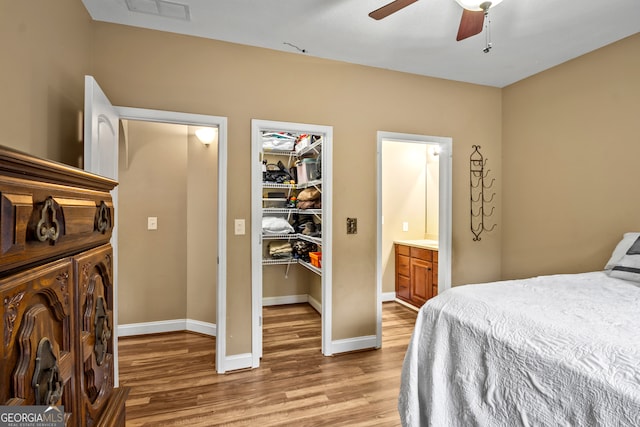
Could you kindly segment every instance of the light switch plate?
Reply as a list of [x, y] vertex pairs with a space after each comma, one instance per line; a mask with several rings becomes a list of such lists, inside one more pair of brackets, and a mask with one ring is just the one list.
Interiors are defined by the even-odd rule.
[[149, 230], [157, 230], [157, 217], [148, 217], [148, 221], [147, 228]]
[[235, 219], [234, 224], [234, 229], [235, 235], [245, 235], [245, 219]]
[[407, 222], [403, 222], [402, 225], [402, 231], [405, 232], [409, 231], [409, 223]]

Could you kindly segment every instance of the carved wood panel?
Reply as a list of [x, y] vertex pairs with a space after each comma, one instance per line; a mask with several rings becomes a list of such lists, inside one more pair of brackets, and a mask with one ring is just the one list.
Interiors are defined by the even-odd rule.
[[117, 185], [115, 181], [64, 165], [37, 158], [0, 146], [0, 405], [24, 405], [45, 404], [64, 405], [67, 426], [92, 426], [124, 427], [127, 388], [113, 389], [113, 331], [112, 313], [113, 299], [111, 250], [108, 244], [114, 226], [115, 212], [110, 192]]
[[3, 306], [2, 326], [3, 338], [0, 347], [0, 404], [45, 405], [64, 405], [68, 426], [76, 425], [76, 412], [74, 394], [75, 388], [74, 351], [75, 318], [73, 314], [73, 268], [69, 258], [0, 280], [0, 300]]
[[76, 257], [74, 261], [74, 269], [78, 278], [78, 305], [79, 311], [78, 328], [80, 335], [80, 350], [78, 354], [80, 358], [78, 379], [81, 402], [81, 415], [89, 427], [101, 416], [104, 410], [107, 400], [113, 389], [113, 313], [112, 250], [109, 244], [99, 248], [88, 251]]
[[107, 193], [103, 194], [66, 188], [62, 188], [51, 185], [47, 188], [37, 189], [17, 184], [12, 180], [5, 182], [0, 175], [0, 261], [5, 269], [14, 269], [35, 261], [49, 259], [56, 255], [65, 256], [86, 248], [108, 243], [113, 226], [113, 205]]

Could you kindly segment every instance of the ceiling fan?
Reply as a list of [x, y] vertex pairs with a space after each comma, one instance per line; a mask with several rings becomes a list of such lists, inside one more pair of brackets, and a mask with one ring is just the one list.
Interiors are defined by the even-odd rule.
[[[484, 21], [489, 9], [503, 0], [483, 1], [485, 0], [455, 0], [463, 9], [463, 11], [456, 39], [458, 41], [462, 40], [480, 33], [484, 25]], [[395, 0], [369, 13], [370, 17], [377, 20], [382, 19], [402, 9], [417, 1], [418, 0]]]

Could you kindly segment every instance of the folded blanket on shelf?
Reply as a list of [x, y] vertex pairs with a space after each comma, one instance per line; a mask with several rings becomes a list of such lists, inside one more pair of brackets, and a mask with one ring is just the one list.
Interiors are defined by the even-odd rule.
[[269, 253], [270, 257], [275, 258], [290, 258], [292, 254], [292, 245], [288, 242], [281, 242], [273, 242], [269, 243]]

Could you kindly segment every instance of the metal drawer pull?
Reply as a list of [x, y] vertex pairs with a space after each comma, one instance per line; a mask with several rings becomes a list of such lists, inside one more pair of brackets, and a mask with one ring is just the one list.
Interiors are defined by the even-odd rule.
[[60, 231], [60, 225], [56, 217], [56, 212], [53, 199], [50, 196], [45, 202], [41, 212], [41, 218], [38, 222], [35, 229], [37, 238], [41, 243], [50, 240], [53, 244], [58, 239]]

